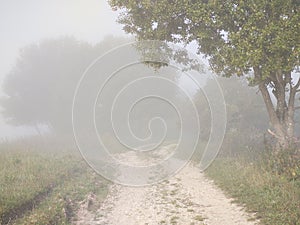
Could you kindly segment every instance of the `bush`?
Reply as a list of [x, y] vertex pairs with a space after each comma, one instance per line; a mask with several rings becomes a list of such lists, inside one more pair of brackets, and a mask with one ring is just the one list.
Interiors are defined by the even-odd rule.
[[282, 149], [276, 152], [273, 148], [267, 147], [263, 155], [262, 161], [267, 170], [272, 172], [277, 175], [281, 175], [285, 177], [290, 180], [299, 181], [300, 179], [300, 157], [299, 150], [296, 148]]

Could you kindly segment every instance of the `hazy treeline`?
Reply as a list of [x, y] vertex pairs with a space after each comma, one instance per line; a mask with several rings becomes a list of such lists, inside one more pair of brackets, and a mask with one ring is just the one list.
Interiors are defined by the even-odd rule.
[[[33, 44], [20, 50], [20, 54], [18, 59], [10, 73], [6, 77], [3, 87], [6, 97], [1, 99], [1, 104], [4, 109], [3, 114], [7, 122], [14, 125], [26, 125], [34, 127], [37, 129], [47, 128], [39, 132], [45, 133], [45, 131], [62, 139], [69, 139], [73, 137], [72, 124], [72, 106], [74, 95], [77, 85], [84, 73], [93, 61], [105, 54], [110, 50], [116, 47], [133, 41], [131, 39], [125, 38], [107, 37], [96, 45], [92, 45], [75, 39], [71, 37], [64, 37], [64, 38], [44, 40], [37, 44]], [[138, 65], [133, 69], [129, 68], [118, 73], [103, 90], [101, 94], [101, 99], [97, 102], [96, 115], [97, 126], [101, 127], [102, 133], [108, 139], [112, 139], [111, 130], [109, 130], [111, 122], [102, 116], [101, 108], [113, 102], [115, 97], [122, 88], [137, 77], [141, 73], [151, 76], [157, 76], [160, 74], [148, 66], [142, 65]], [[139, 134], [141, 138], [149, 136], [148, 123], [152, 117], [159, 116], [163, 112], [167, 113], [166, 121], [169, 131], [176, 130], [178, 123], [177, 113], [172, 110], [168, 110], [164, 103], [160, 104], [157, 98], [146, 102], [132, 111], [131, 121], [134, 132]], [[171, 69], [164, 69], [163, 74], [171, 78], [175, 83], [179, 76]], [[173, 96], [175, 100], [178, 91], [174, 86], [164, 91]], [[138, 87], [137, 93], [145, 88]], [[119, 55], [120, 59], [127, 56]], [[101, 77], [101, 71], [97, 71]], [[179, 135], [174, 132], [173, 136]]]
[[[10, 124], [34, 126], [38, 128], [37, 124], [46, 126], [49, 132], [60, 138], [72, 138], [72, 105], [75, 89], [84, 72], [93, 61], [114, 47], [130, 42], [130, 39], [109, 37], [95, 45], [79, 41], [71, 37], [64, 38], [44, 40], [37, 44], [33, 44], [22, 49], [14, 67], [5, 79], [3, 87], [6, 97], [1, 99], [1, 104], [4, 109], [3, 114]], [[222, 151], [232, 154], [243, 149], [251, 149], [256, 148], [263, 143], [264, 134], [268, 126], [268, 119], [263, 102], [256, 88], [247, 88], [247, 82], [237, 78], [217, 78], [223, 90], [227, 108], [227, 128]], [[101, 116], [101, 107], [111, 103], [120, 90], [127, 84], [138, 77], [139, 73], [146, 73], [151, 76], [165, 76], [171, 78], [176, 83], [180, 83], [180, 74], [173, 70], [166, 68], [156, 71], [148, 66], [138, 65], [134, 70], [128, 69], [123, 71], [112, 80], [108, 88], [103, 89], [102, 100], [98, 105], [96, 112], [97, 126], [101, 127], [102, 133], [111, 141], [116, 142], [110, 129], [110, 122]], [[148, 122], [154, 117], [162, 116], [166, 121], [170, 138], [177, 138], [180, 121], [175, 111], [169, 108], [164, 102], [160, 102], [156, 98], [142, 103], [132, 111], [131, 122], [133, 133], [138, 133], [142, 139], [149, 135]], [[201, 128], [200, 141], [207, 142], [209, 135], [211, 122], [209, 104], [202, 92], [198, 90], [193, 97], [198, 110]], [[165, 89], [165, 92], [172, 93], [173, 100], [180, 104], [184, 105], [186, 100], [176, 87]], [[205, 83], [209, 88], [211, 80]], [[154, 131], [161, 128], [152, 127]], [[188, 109], [185, 115], [189, 115]], [[137, 89], [143, 90], [142, 86]]]

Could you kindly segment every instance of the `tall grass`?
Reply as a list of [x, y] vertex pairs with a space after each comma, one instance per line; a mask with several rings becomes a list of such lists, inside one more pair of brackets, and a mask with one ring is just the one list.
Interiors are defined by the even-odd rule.
[[277, 174], [269, 170], [258, 162], [250, 162], [241, 157], [239, 158], [219, 158], [210, 166], [206, 172], [207, 176], [211, 178], [230, 196], [236, 199], [236, 202], [246, 206], [249, 211], [256, 213], [262, 224], [275, 225], [300, 225], [300, 183], [296, 179], [292, 179], [284, 174]]

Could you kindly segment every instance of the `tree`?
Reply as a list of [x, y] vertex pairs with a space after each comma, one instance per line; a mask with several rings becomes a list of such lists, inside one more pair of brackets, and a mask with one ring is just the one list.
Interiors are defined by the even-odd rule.
[[300, 79], [293, 72], [300, 64], [299, 52], [300, 42], [300, 15], [299, 10], [300, 4], [299, 0], [187, 0], [110, 0], [111, 7], [123, 10], [118, 21], [123, 25], [126, 32], [133, 34], [140, 40], [151, 39], [188, 44], [194, 41], [198, 44], [198, 52], [204, 54], [209, 60], [211, 67], [216, 73], [229, 77], [235, 75], [248, 77], [250, 85], [258, 86], [265, 103], [272, 128], [271, 133], [278, 139], [277, 150], [281, 147], [286, 148], [294, 143], [295, 120], [294, 120], [296, 95], [299, 91]]
[[11, 71], [6, 77], [3, 84], [3, 89], [6, 97], [1, 99], [1, 105], [3, 108], [3, 114], [9, 124], [35, 126], [41, 124], [48, 126], [52, 132], [61, 135], [72, 135], [72, 103], [75, 89], [78, 82], [83, 73], [93, 60], [117, 45], [126, 43], [128, 40], [124, 38], [117, 38], [107, 37], [101, 42], [94, 46], [84, 42], [79, 41], [71, 37], [66, 37], [62, 38], [44, 40], [37, 44], [27, 46], [20, 50], [19, 58]]
[[[48, 126], [50, 131], [58, 137], [67, 139], [73, 137], [72, 122], [72, 106], [75, 90], [81, 77], [85, 71], [92, 62], [116, 46], [120, 46], [131, 41], [131, 39], [125, 38], [118, 38], [108, 37], [99, 43], [93, 46], [87, 43], [78, 41], [73, 38], [67, 37], [65, 38], [53, 39], [41, 41], [39, 44], [34, 44], [21, 49], [19, 57], [14, 67], [6, 77], [3, 87], [6, 97], [1, 99], [1, 105], [4, 109], [3, 114], [9, 123], [15, 125], [24, 125], [33, 126], [38, 129], [38, 125], [42, 124]], [[178, 75], [172, 68], [166, 68], [158, 73], [142, 64], [126, 68], [118, 72], [115, 76], [111, 77], [99, 96], [96, 109], [96, 122], [99, 133], [107, 138], [106, 142], [117, 143], [113, 130], [111, 130], [110, 110], [118, 93], [131, 82], [141, 77], [162, 76], [176, 83]], [[148, 99], [138, 104], [133, 108], [130, 120], [133, 129], [138, 135], [145, 136], [149, 135], [148, 124], [153, 117], [163, 114], [170, 107], [166, 102], [155, 99]], [[173, 113], [171, 117], [168, 113], [166, 121], [172, 133], [168, 136], [173, 137], [177, 135], [174, 121], [177, 121], [177, 114]], [[162, 92], [173, 96], [173, 101], [178, 101], [177, 94], [183, 94], [174, 86], [169, 87], [165, 90], [161, 88]], [[97, 70], [91, 70], [92, 75], [102, 76], [105, 81], [107, 75]], [[145, 90], [144, 86], [135, 86], [134, 92], [136, 96]], [[79, 113], [84, 119], [91, 115], [87, 115], [85, 110]], [[128, 101], [120, 102], [122, 108], [128, 105]], [[117, 55], [121, 58], [127, 57], [122, 51]], [[97, 83], [92, 78], [85, 82]], [[86, 101], [80, 103], [83, 109], [86, 105]], [[121, 125], [127, 126], [127, 121], [122, 121]], [[105, 71], [109, 65], [105, 65], [102, 69]], [[91, 92], [92, 98], [97, 98]]]
[[[226, 132], [221, 150], [221, 154], [230, 154], [232, 155], [247, 151], [256, 149], [259, 150], [263, 149], [263, 141], [264, 134], [268, 126], [268, 117], [262, 97], [257, 92], [257, 87], [247, 88], [247, 83], [245, 79], [233, 77], [229, 78], [218, 77], [218, 81], [223, 90], [223, 92], [226, 104], [227, 118]], [[204, 127], [206, 132], [204, 137], [209, 138], [210, 122], [211, 120], [209, 107], [204, 96], [199, 91], [195, 97], [195, 103], [200, 113], [199, 117], [202, 118], [201, 123], [201, 127]], [[212, 85], [210, 80], [206, 83], [207, 88]]]

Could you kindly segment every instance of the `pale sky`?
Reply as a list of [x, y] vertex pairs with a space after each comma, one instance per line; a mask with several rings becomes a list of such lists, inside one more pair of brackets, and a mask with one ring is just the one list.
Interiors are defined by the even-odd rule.
[[[106, 0], [28, 0], [24, 1], [16, 0], [0, 0], [0, 29], [1, 33], [0, 40], [0, 85], [7, 74], [17, 59], [19, 49], [29, 44], [34, 43], [46, 38], [54, 38], [62, 36], [73, 36], [78, 39], [93, 43], [101, 41], [105, 36], [110, 35], [118, 36], [125, 35], [120, 24], [116, 24], [117, 14], [111, 10]], [[0, 116], [0, 138], [26, 134], [29, 129], [17, 128], [6, 125]], [[0, 87], [0, 95], [2, 95], [1, 85]]]

